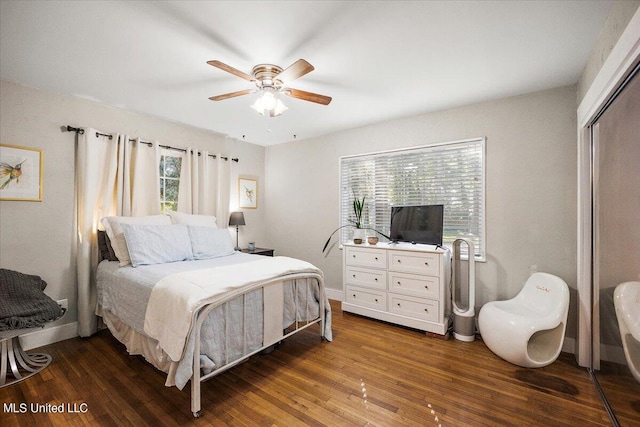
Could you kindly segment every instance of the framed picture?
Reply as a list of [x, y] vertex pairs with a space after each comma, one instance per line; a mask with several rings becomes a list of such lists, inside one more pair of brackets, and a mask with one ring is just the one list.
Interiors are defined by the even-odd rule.
[[0, 144], [0, 200], [31, 201], [42, 201], [42, 181], [43, 155], [41, 150], [24, 147], [6, 145]]
[[238, 199], [240, 208], [257, 209], [257, 180], [244, 178], [239, 178], [238, 183]]

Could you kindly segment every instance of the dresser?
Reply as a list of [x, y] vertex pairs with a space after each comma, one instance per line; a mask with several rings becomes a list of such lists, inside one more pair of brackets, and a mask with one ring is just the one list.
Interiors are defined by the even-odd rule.
[[449, 318], [451, 309], [449, 284], [450, 280], [450, 252], [427, 245], [404, 243], [380, 243], [376, 245], [358, 244], [345, 243], [343, 250], [343, 280], [344, 298], [342, 304], [342, 311], [357, 314], [405, 326], [442, 335], [446, 333], [449, 327]]

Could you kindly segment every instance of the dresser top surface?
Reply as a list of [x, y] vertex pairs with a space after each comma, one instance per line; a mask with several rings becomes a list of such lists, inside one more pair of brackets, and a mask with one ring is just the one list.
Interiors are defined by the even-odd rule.
[[418, 251], [417, 252], [445, 253], [448, 251], [442, 248], [438, 248], [434, 245], [420, 244], [414, 244], [407, 242], [400, 242], [396, 243], [388, 242], [380, 242], [375, 245], [371, 245], [365, 242], [361, 244], [356, 244], [351, 241], [344, 243], [344, 247], [363, 248], [367, 248], [391, 250]]

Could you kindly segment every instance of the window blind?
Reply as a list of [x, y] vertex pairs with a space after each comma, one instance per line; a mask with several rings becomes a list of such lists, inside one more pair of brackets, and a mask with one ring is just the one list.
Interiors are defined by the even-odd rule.
[[[456, 238], [464, 237], [474, 242], [476, 259], [485, 259], [485, 171], [484, 164], [485, 138], [476, 139], [345, 157], [340, 158], [340, 219], [342, 226], [353, 222], [353, 199], [365, 197], [365, 206], [363, 214], [363, 227], [372, 228], [389, 235], [392, 206], [428, 205], [435, 204], [444, 204], [444, 219], [443, 244], [450, 247]], [[341, 230], [341, 242], [349, 241], [353, 235], [353, 229], [348, 227]]]

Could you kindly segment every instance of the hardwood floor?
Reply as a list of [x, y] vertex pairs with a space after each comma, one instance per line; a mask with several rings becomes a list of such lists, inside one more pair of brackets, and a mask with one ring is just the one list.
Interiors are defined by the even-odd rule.
[[[0, 416], [2, 426], [132, 425], [139, 426], [225, 425], [250, 426], [410, 426], [526, 426], [605, 426], [611, 424], [586, 371], [576, 366], [573, 355], [564, 354], [549, 367], [533, 370], [518, 368], [494, 356], [480, 340], [470, 343], [428, 337], [419, 332], [340, 312], [338, 303], [332, 300], [334, 342], [320, 342], [316, 329], [312, 328], [288, 339], [270, 355], [259, 355], [202, 385], [202, 418], [194, 419], [190, 411], [189, 385], [182, 391], [164, 386], [164, 375], [139, 357], [127, 355], [123, 346], [105, 330], [88, 339], [75, 338], [40, 348], [53, 356], [54, 362], [41, 373], [18, 384], [0, 389], [3, 411]], [[31, 413], [29, 404], [47, 404], [64, 406], [64, 413]], [[640, 404], [630, 410], [625, 426], [640, 425]], [[27, 405], [26, 413], [6, 412], [10, 403]]]
[[601, 361], [601, 369], [595, 374], [601, 386], [605, 393], [615, 415], [622, 426], [640, 426], [640, 384], [634, 378], [626, 365], [603, 361]]

